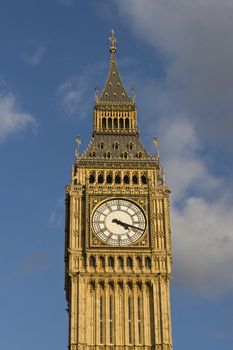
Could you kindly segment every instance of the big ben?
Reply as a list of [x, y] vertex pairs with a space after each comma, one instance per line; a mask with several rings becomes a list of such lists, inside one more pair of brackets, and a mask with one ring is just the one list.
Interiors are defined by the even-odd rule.
[[[141, 143], [137, 120], [137, 110], [134, 96], [129, 96], [122, 83], [118, 69], [116, 57], [116, 42], [113, 30], [110, 40], [110, 61], [108, 75], [102, 93], [96, 95], [93, 113], [93, 127], [92, 138], [84, 153], [77, 152], [75, 162], [72, 168], [71, 183], [66, 186], [65, 266], [65, 288], [68, 307], [69, 329], [69, 350], [120, 349], [143, 349], [172, 350], [170, 292], [171, 266], [172, 262], [169, 199], [170, 191], [166, 184], [163, 170], [161, 166], [158, 152], [154, 155], [149, 154]], [[78, 137], [77, 144], [81, 143]]]

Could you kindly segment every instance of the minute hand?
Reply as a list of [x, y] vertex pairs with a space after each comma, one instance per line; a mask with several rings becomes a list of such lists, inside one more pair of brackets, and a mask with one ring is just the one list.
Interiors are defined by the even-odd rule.
[[138, 227], [125, 223], [124, 222], [125, 226], [125, 227], [129, 228], [130, 227], [134, 229], [141, 230], [139, 231], [143, 231], [145, 230]]

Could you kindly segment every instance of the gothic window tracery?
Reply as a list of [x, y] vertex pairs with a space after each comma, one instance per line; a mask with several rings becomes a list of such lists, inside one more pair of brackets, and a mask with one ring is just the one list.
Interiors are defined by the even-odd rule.
[[116, 141], [113, 145], [113, 149], [118, 150], [119, 148], [119, 143]]
[[125, 174], [123, 179], [125, 184], [129, 184], [130, 181], [129, 176], [127, 173], [126, 176]]
[[138, 177], [135, 173], [132, 178], [133, 184], [138, 184]]
[[96, 157], [96, 152], [94, 151], [93, 150], [90, 154], [91, 157]]
[[108, 128], [111, 129], [112, 129], [112, 118], [108, 118]]
[[111, 158], [111, 152], [109, 151], [107, 151], [105, 156], [107, 157], [105, 158]]
[[105, 144], [104, 143], [102, 140], [99, 145], [100, 149], [104, 149]]
[[123, 129], [124, 127], [124, 122], [123, 118], [120, 118], [119, 121], [120, 129]]
[[100, 262], [100, 267], [103, 268], [105, 267], [105, 260], [103, 256], [100, 256], [99, 260]]
[[141, 180], [142, 184], [147, 184], [147, 179], [145, 175], [146, 174], [142, 174], [141, 176]]
[[148, 257], [146, 257], [145, 260], [145, 267], [147, 268], [151, 268], [151, 259]]
[[91, 256], [89, 260], [89, 264], [91, 267], [95, 267], [96, 263], [96, 260], [94, 256]]
[[114, 259], [111, 255], [108, 259], [108, 266], [112, 268], [114, 268]]
[[105, 129], [106, 129], [106, 118], [103, 118], [102, 121], [102, 128]]
[[118, 119], [116, 118], [114, 118], [114, 129], [118, 129]]
[[94, 183], [95, 181], [95, 177], [94, 173], [91, 173], [89, 177], [89, 183]]
[[134, 145], [133, 144], [132, 142], [129, 142], [127, 146], [129, 150], [132, 150]]
[[109, 184], [113, 183], [112, 182], [112, 175], [110, 174], [108, 174], [106, 178], [106, 182]]
[[101, 172], [98, 176], [98, 183], [103, 183], [104, 181], [104, 177], [102, 173]]
[[124, 265], [124, 262], [122, 257], [120, 255], [118, 258], [118, 268], [123, 269]]
[[119, 174], [117, 173], [115, 176], [115, 182], [116, 184], [120, 184], [121, 182], [121, 178]]
[[131, 257], [127, 257], [126, 262], [127, 269], [128, 268], [132, 268], [133, 266], [133, 262]]
[[136, 260], [137, 268], [141, 269], [142, 267], [142, 259], [140, 257], [136, 257]]

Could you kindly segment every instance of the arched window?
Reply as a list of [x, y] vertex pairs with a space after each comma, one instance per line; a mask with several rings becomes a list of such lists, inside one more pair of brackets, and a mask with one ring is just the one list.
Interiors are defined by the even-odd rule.
[[109, 151], [105, 153], [107, 154], [106, 155], [105, 154], [106, 158], [111, 158], [111, 152]]
[[141, 269], [142, 267], [142, 261], [140, 257], [136, 257], [137, 268]]
[[118, 129], [118, 119], [116, 118], [114, 118], [114, 129]]
[[113, 149], [118, 150], [119, 148], [119, 143], [116, 141], [113, 145]]
[[128, 268], [132, 268], [133, 266], [133, 262], [131, 257], [127, 257], [126, 261], [126, 265]]
[[108, 259], [108, 266], [114, 268], [114, 259], [111, 255]]
[[148, 257], [146, 257], [145, 262], [145, 267], [147, 268], [151, 268], [151, 259]]
[[123, 269], [124, 265], [124, 262], [122, 257], [120, 255], [118, 258], [118, 267], [121, 269]]
[[77, 179], [74, 179], [74, 185], [77, 185]]
[[138, 184], [138, 176], [134, 174], [132, 178], [133, 184]]
[[112, 118], [108, 118], [108, 128], [112, 129]]
[[106, 118], [103, 118], [102, 121], [102, 128], [105, 129], [106, 129]]
[[128, 143], [128, 147], [131, 151], [133, 148], [133, 143], [131, 142]]
[[121, 178], [118, 173], [115, 177], [115, 183], [120, 184], [121, 182]]
[[124, 175], [124, 183], [129, 184], [129, 176], [128, 175]]
[[95, 267], [96, 263], [96, 260], [94, 256], [91, 256], [89, 260], [89, 264], [91, 267]]
[[105, 260], [103, 256], [102, 255], [99, 259], [100, 263], [100, 267], [103, 268], [105, 267]]
[[141, 176], [141, 180], [142, 184], [147, 184], [147, 179], [145, 175], [144, 174]]
[[129, 129], [129, 118], [126, 118], [125, 121], [125, 128], [128, 129]]
[[124, 123], [123, 118], [121, 118], [119, 119], [120, 129], [123, 129], [124, 127]]
[[104, 182], [104, 178], [102, 174], [99, 174], [98, 179], [98, 183], [103, 183]]
[[112, 184], [112, 175], [110, 174], [108, 174], [106, 178], [106, 182], [110, 184], [111, 182]]
[[104, 149], [104, 142], [101, 141], [99, 147], [100, 145], [100, 149]]
[[142, 152], [138, 152], [137, 156], [138, 158], [142, 158]]
[[123, 156], [124, 159], [127, 159], [128, 157], [128, 153], [126, 152], [124, 152], [122, 156]]
[[96, 152], [94, 151], [93, 150], [90, 154], [91, 157], [95, 157], [96, 156]]
[[95, 177], [93, 173], [91, 175], [90, 173], [89, 179], [89, 183], [94, 183], [95, 181]]

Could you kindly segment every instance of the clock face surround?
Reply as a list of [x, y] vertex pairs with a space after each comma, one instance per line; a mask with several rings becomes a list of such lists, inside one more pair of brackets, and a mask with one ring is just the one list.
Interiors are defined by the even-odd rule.
[[115, 246], [128, 246], [134, 243], [144, 234], [146, 226], [146, 219], [144, 214], [142, 210], [138, 205], [131, 201], [126, 199], [120, 198], [115, 198], [103, 202], [96, 208], [93, 214], [92, 219], [92, 224], [95, 235], [103, 242], [110, 245]]

